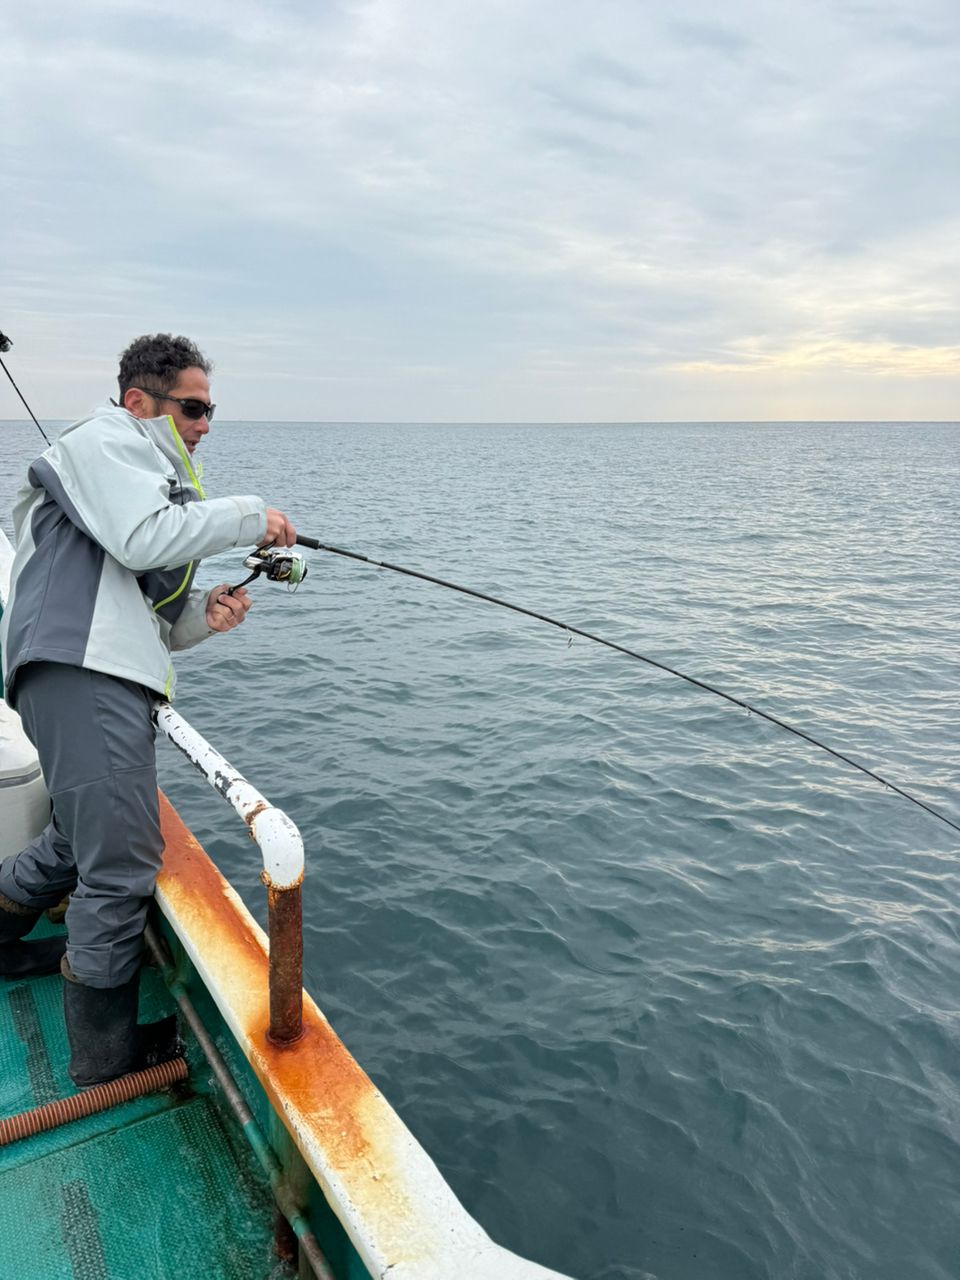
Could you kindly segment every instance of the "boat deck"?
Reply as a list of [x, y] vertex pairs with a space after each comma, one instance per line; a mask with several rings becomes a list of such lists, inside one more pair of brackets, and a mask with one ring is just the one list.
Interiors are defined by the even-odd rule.
[[[294, 1274], [276, 1259], [272, 1245], [272, 1198], [267, 1180], [243, 1139], [221, 1120], [204, 1059], [194, 1045], [187, 1050], [191, 1078], [182, 1086], [136, 1100], [0, 1148], [0, 1280], [167, 1280], [173, 1275], [211, 1280], [280, 1280]], [[77, 1092], [67, 1074], [68, 1050], [62, 1014], [62, 978], [55, 976], [0, 983], [0, 1116], [10, 1116]], [[143, 969], [139, 1020], [150, 1021], [176, 1009], [156, 969]], [[36, 935], [53, 928], [43, 922]]]

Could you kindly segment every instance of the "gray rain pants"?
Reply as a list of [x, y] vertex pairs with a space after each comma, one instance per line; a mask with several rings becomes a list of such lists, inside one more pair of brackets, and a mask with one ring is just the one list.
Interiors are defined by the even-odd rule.
[[15, 902], [41, 910], [59, 902], [66, 893], [73, 892], [66, 916], [68, 964], [83, 985], [112, 989], [131, 979], [140, 965], [145, 918], [164, 850], [159, 823], [155, 752], [155, 729], [150, 716], [153, 693], [139, 684], [94, 671], [58, 663], [38, 662], [25, 665], [17, 674], [13, 696], [25, 730], [36, 749], [53, 805], [52, 819], [43, 832], [16, 855], [0, 862], [0, 892]]

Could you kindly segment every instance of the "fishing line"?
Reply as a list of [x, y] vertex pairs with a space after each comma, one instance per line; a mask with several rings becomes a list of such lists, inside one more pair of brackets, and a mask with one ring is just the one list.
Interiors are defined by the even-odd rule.
[[[542, 613], [477, 590], [425, 573], [327, 544], [306, 536], [297, 536], [297, 544], [313, 550], [323, 551], [434, 584], [537, 620], [568, 633], [568, 644], [576, 635], [608, 648], [687, 682], [759, 717], [814, 746], [865, 775], [959, 832], [960, 826], [945, 815], [888, 779], [783, 720], [708, 683], [634, 650]], [[252, 572], [241, 586], [263, 573], [269, 580], [287, 583], [289, 589], [295, 590], [306, 576], [307, 569], [298, 555], [269, 547], [260, 548], [243, 562]], [[0, 365], [47, 444], [51, 443], [1, 358]], [[0, 331], [0, 357], [12, 347], [12, 340]], [[230, 595], [239, 588], [232, 587]]]
[[706, 682], [684, 673], [664, 663], [590, 632], [531, 609], [438, 577], [330, 545], [306, 536], [297, 536], [297, 544], [315, 550], [323, 551], [428, 582], [498, 606], [556, 627], [572, 636], [582, 637], [683, 680], [779, 727], [857, 770], [960, 832], [960, 825], [898, 785], [802, 730], [773, 715]]
[[[39, 422], [33, 413], [1, 357], [0, 365], [27, 411], [48, 445], [51, 443]], [[10, 338], [0, 332], [0, 356], [7, 353], [13, 345]]]

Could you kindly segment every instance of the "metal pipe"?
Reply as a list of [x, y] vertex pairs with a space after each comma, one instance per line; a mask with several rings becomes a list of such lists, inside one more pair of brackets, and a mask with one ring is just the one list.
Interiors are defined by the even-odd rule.
[[286, 814], [273, 806], [167, 702], [156, 702], [153, 713], [157, 726], [247, 823], [251, 836], [261, 849], [264, 866], [260, 877], [268, 892], [269, 970], [270, 1019], [268, 1037], [277, 1047], [287, 1047], [302, 1036], [302, 924], [301, 891], [305, 862], [302, 838], [296, 826]]
[[152, 924], [148, 924], [145, 931], [145, 941], [211, 1069], [240, 1128], [269, 1179], [272, 1193], [278, 1208], [296, 1235], [300, 1248], [313, 1270], [317, 1280], [337, 1280], [301, 1208], [293, 1198], [280, 1165], [218, 1049], [196, 1010], [182, 981], [177, 977], [169, 954]]
[[290, 1045], [303, 1035], [302, 962], [303, 949], [302, 936], [302, 899], [300, 885], [287, 889], [277, 889], [268, 884], [268, 914], [270, 943], [269, 994], [270, 1023], [267, 1037], [274, 1045], [282, 1046]]

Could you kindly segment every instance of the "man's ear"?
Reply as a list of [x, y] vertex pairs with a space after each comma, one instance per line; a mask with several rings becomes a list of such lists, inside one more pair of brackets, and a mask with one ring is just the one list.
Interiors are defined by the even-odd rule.
[[123, 395], [122, 406], [130, 412], [133, 416], [143, 419], [153, 416], [150, 408], [151, 402], [150, 398], [140, 389], [131, 387]]

